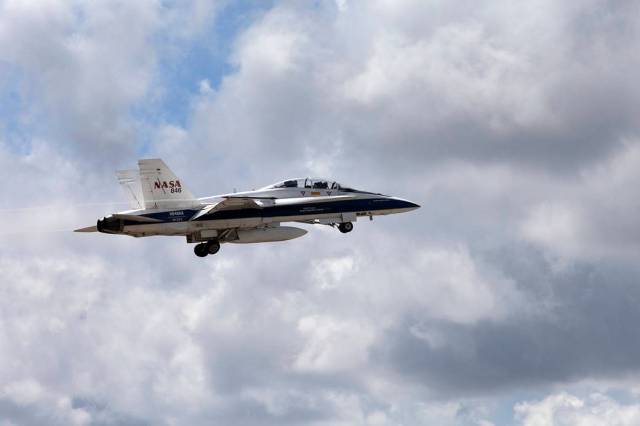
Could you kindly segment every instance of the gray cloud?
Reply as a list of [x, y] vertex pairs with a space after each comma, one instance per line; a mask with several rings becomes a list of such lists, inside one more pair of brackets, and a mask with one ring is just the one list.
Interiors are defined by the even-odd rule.
[[534, 250], [513, 250], [499, 253], [500, 261], [509, 263], [509, 268], [518, 280], [520, 290], [528, 294], [529, 303], [537, 310], [510, 316], [508, 321], [483, 320], [473, 324], [456, 324], [421, 320], [419, 313], [407, 317], [390, 330], [373, 351], [405, 376], [430, 388], [439, 388], [453, 395], [510, 389], [580, 379], [622, 376], [638, 370], [637, 328], [638, 314], [635, 304], [637, 297], [637, 269], [595, 268], [590, 265], [578, 265], [568, 272], [553, 273], [549, 264]]

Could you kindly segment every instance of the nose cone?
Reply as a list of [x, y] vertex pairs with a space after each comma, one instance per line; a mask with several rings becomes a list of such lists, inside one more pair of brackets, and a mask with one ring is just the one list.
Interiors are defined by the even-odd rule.
[[397, 207], [397, 210], [401, 212], [406, 212], [414, 210], [420, 208], [421, 206], [408, 200], [397, 198], [394, 199], [394, 200]]
[[409, 209], [414, 210], [420, 208], [421, 206], [417, 204], [410, 201], [406, 201], [407, 204]]

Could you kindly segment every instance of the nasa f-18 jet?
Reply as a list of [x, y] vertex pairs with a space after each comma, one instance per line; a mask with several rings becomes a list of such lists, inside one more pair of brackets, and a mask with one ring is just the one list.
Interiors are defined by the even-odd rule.
[[218, 252], [222, 243], [253, 243], [283, 241], [304, 236], [308, 231], [297, 227], [280, 225], [289, 222], [335, 226], [342, 233], [351, 232], [358, 217], [369, 217], [407, 212], [421, 207], [410, 201], [376, 193], [358, 190], [328, 179], [316, 178], [298, 178], [285, 180], [256, 190], [199, 198], [195, 197], [161, 159], [143, 159], [138, 161], [138, 170], [116, 171], [117, 178], [128, 196], [132, 209], [109, 215], [98, 220], [97, 225], [75, 230], [77, 232], [96, 232], [142, 237], [163, 235], [186, 237], [187, 243], [195, 243], [194, 253], [201, 258]]

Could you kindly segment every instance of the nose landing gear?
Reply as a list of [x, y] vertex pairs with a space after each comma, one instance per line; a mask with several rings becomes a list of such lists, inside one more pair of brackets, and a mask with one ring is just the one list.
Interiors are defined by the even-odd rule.
[[205, 257], [209, 254], [215, 254], [219, 251], [220, 247], [220, 242], [213, 240], [212, 241], [208, 241], [204, 243], [197, 244], [194, 248], [194, 252], [196, 256], [201, 257]]
[[338, 225], [338, 228], [341, 233], [347, 233], [352, 231], [353, 229], [353, 223], [349, 222], [343, 222]]

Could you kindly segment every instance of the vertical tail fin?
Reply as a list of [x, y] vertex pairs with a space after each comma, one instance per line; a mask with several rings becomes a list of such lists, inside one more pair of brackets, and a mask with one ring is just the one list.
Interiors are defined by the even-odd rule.
[[157, 208], [183, 208], [192, 207], [200, 204], [198, 201], [161, 159], [143, 159], [138, 161], [141, 186], [144, 203], [144, 207], [148, 209]]

